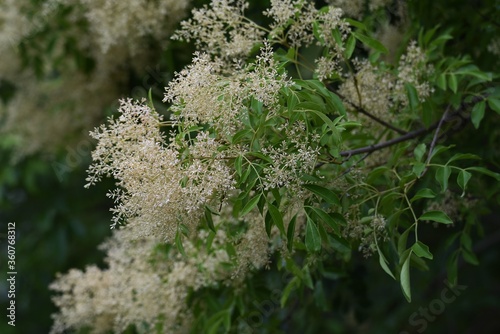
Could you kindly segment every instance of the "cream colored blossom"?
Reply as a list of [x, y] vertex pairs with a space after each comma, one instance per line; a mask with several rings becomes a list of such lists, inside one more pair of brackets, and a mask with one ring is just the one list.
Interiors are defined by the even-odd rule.
[[[230, 229], [231, 223], [225, 219], [235, 219], [224, 214], [215, 221], [220, 227], [216, 232], [201, 230], [182, 242], [186, 256], [181, 255], [176, 248], [164, 245], [161, 239], [153, 237], [137, 238], [137, 229], [141, 228], [140, 223], [133, 219], [124, 229], [116, 231], [112, 237], [100, 247], [107, 252], [106, 260], [107, 266], [104, 270], [91, 265], [83, 271], [73, 269], [63, 275], [59, 275], [50, 287], [58, 294], [52, 299], [60, 311], [53, 316], [54, 322], [51, 333], [62, 333], [70, 329], [77, 330], [86, 327], [91, 328], [91, 333], [122, 332], [132, 324], [140, 333], [152, 333], [156, 327], [162, 328], [161, 333], [187, 333], [192, 325], [192, 316], [188, 307], [187, 299], [191, 292], [206, 288], [216, 288], [223, 285], [236, 289], [251, 271], [261, 268], [268, 261], [269, 243], [262, 219], [253, 220], [243, 235], [231, 239], [224, 228]], [[228, 252], [228, 243], [234, 247], [237, 257], [232, 257]]]
[[488, 51], [493, 54], [497, 56], [500, 56], [500, 38], [496, 37], [497, 38], [493, 38], [487, 48]]
[[240, 0], [212, 0], [209, 6], [205, 5], [201, 8], [192, 10], [192, 18], [181, 22], [182, 29], [176, 32], [172, 38], [176, 39], [189, 41], [193, 40], [200, 50], [228, 59], [235, 57], [246, 57], [254, 46], [262, 41], [265, 32], [258, 26], [244, 17], [244, 10], [249, 7], [247, 2]]
[[360, 213], [356, 207], [348, 216], [347, 219], [348, 223], [342, 230], [342, 235], [346, 238], [359, 241], [359, 245], [358, 250], [362, 252], [365, 257], [369, 257], [377, 251], [377, 243], [386, 241], [388, 237], [386, 226], [387, 224], [385, 217], [378, 214], [360, 218]]
[[166, 41], [170, 35], [177, 22], [187, 14], [187, 10], [190, 4], [190, 0], [167, 0], [159, 1], [137, 0], [130, 1], [110, 0], [51, 0], [54, 2], [66, 5], [75, 6], [88, 23], [90, 32], [99, 45], [101, 52], [107, 53], [113, 45], [128, 45], [132, 54], [139, 52], [148, 37], [158, 41]]
[[338, 44], [333, 38], [332, 31], [338, 29], [341, 34], [341, 38], [345, 39], [350, 31], [349, 25], [342, 17], [343, 11], [339, 8], [331, 6], [322, 11], [316, 9], [313, 3], [302, 0], [290, 0], [286, 1], [271, 1], [271, 7], [263, 13], [271, 18], [275, 21], [271, 25], [272, 31], [270, 35], [281, 43], [287, 43], [294, 47], [298, 47], [311, 45], [315, 41], [314, 30], [314, 25], [317, 24], [319, 37], [321, 38], [320, 45], [329, 47], [337, 51], [342, 51], [338, 48]]
[[[14, 61], [20, 56], [13, 48], [3, 53], [8, 60], [5, 65], [9, 64], [10, 68], [1, 69], [0, 76], [12, 82], [16, 88], [15, 96], [6, 104], [0, 105], [0, 115], [3, 119], [3, 123], [0, 128], [1, 133], [8, 134], [16, 138], [17, 144], [15, 159], [39, 152], [48, 153], [53, 153], [62, 148], [77, 152], [78, 146], [84, 142], [88, 153], [90, 142], [82, 134], [101, 120], [103, 110], [114, 102], [119, 93], [120, 83], [123, 79], [123, 72], [119, 71], [117, 64], [107, 57], [98, 58], [95, 64], [95, 71], [87, 75], [70, 65], [56, 77], [37, 78], [34, 72], [28, 69], [21, 71], [21, 66]], [[115, 61], [120, 61], [118, 57], [114, 57]]]
[[[128, 72], [123, 70], [125, 65], [142, 75], [155, 56], [143, 46], [145, 42], [154, 40], [165, 46], [175, 24], [187, 13], [188, 1], [167, 1], [153, 2], [145, 0], [126, 1], [82, 0], [50, 0], [45, 2], [19, 1], [0, 1], [0, 50], [2, 57], [0, 68], [0, 79], [8, 80], [16, 86], [16, 94], [7, 105], [0, 105], [0, 116], [3, 121], [0, 132], [14, 137], [17, 143], [15, 160], [39, 152], [52, 155], [62, 148], [69, 154], [76, 151], [79, 157], [87, 154], [78, 152], [78, 145], [88, 142], [88, 138], [81, 136], [102, 120], [105, 109], [115, 103], [128, 83]], [[30, 47], [29, 39], [35, 37], [43, 44], [46, 31], [58, 33], [51, 52], [45, 54], [41, 70], [48, 75], [36, 76], [32, 68], [24, 69], [19, 62], [21, 55], [16, 48], [22, 40]], [[73, 59], [68, 59], [66, 43], [70, 39], [80, 56], [91, 60], [93, 68], [88, 74], [74, 66]], [[67, 28], [62, 30], [57, 24], [63, 13]]]
[[406, 85], [411, 84], [416, 90], [420, 101], [423, 102], [434, 91], [427, 80], [433, 70], [432, 66], [427, 64], [427, 59], [425, 53], [417, 46], [415, 42], [411, 42], [407, 48], [406, 53], [402, 55], [394, 72], [382, 67], [377, 67], [366, 60], [361, 61], [355, 60], [353, 62], [357, 71], [345, 81], [340, 87], [339, 92], [347, 101], [356, 106], [362, 107], [373, 115], [385, 120], [390, 113], [397, 112], [396, 108], [403, 108], [409, 105]]
[[263, 185], [264, 189], [280, 188], [282, 187], [287, 188], [294, 193], [299, 191], [302, 184], [301, 177], [306, 174], [311, 174], [315, 168], [319, 154], [318, 143], [320, 138], [308, 134], [304, 122], [297, 122], [291, 125], [285, 124], [283, 129], [284, 135], [287, 139], [282, 141], [280, 145], [275, 145], [263, 148], [263, 152], [268, 155], [273, 162], [263, 170], [265, 175]]
[[117, 181], [117, 190], [110, 192], [109, 196], [118, 204], [111, 210], [115, 213], [113, 226], [125, 219], [136, 217], [141, 223], [140, 235], [152, 235], [172, 240], [177, 230], [178, 223], [182, 222], [188, 226], [196, 226], [198, 217], [203, 206], [230, 189], [233, 183], [230, 171], [222, 159], [223, 153], [217, 151], [218, 146], [208, 134], [200, 134], [196, 142], [192, 144], [190, 158], [185, 159], [190, 163], [184, 163], [180, 158], [181, 153], [172, 146], [168, 146], [166, 140], [160, 130], [161, 117], [147, 106], [130, 100], [121, 100], [119, 119], [110, 119], [108, 126], [102, 126], [90, 134], [99, 141], [92, 155], [94, 162], [89, 168], [88, 186], [98, 181], [104, 176], [113, 176]]
[[372, 12], [377, 10], [382, 7], [389, 5], [393, 0], [366, 0], [368, 1], [362, 0], [329, 0], [328, 2], [333, 5], [337, 6], [345, 12], [347, 16], [358, 19], [362, 19], [365, 13], [366, 6]]
[[169, 83], [165, 94], [164, 101], [173, 103], [171, 109], [174, 113], [173, 120], [181, 122], [185, 129], [198, 124], [209, 124], [225, 135], [233, 135], [237, 130], [241, 129], [242, 123], [248, 116], [248, 105], [251, 98], [258, 100], [271, 110], [277, 105], [279, 92], [282, 87], [288, 86], [290, 82], [286, 75], [279, 73], [276, 69], [273, 53], [269, 44], [265, 42], [255, 64], [242, 67], [235, 66], [227, 68], [222, 61], [217, 58], [213, 60], [206, 54], [195, 53], [192, 64], [183, 70]]

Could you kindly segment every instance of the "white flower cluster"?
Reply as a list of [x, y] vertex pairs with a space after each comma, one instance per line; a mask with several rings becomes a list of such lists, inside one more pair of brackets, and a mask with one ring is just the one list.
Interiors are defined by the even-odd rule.
[[[253, 48], [262, 42], [263, 37], [267, 30], [244, 16], [244, 11], [248, 6], [248, 2], [241, 0], [213, 0], [209, 6], [193, 10], [193, 18], [181, 23], [182, 29], [174, 35], [174, 39], [185, 40], [193, 40], [200, 49], [225, 59], [238, 58], [244, 58], [249, 55]], [[315, 8], [313, 3], [302, 0], [272, 0], [270, 8], [263, 13], [272, 18], [270, 37], [278, 42], [296, 47], [311, 45], [315, 41], [314, 30], [315, 24], [318, 24], [318, 31], [323, 45], [334, 48], [338, 44], [334, 39], [331, 33], [333, 29], [339, 29], [343, 38], [345, 38], [350, 29], [346, 21], [341, 18], [343, 10], [330, 6], [327, 11], [320, 11]]]
[[89, 29], [94, 38], [98, 42], [101, 52], [107, 53], [113, 45], [129, 45], [131, 54], [137, 53], [145, 44], [145, 38], [150, 37], [157, 41], [166, 41], [179, 20], [187, 14], [187, 10], [190, 4], [190, 0], [165, 0], [159, 1], [137, 0], [128, 1], [112, 0], [51, 0], [65, 5], [75, 5], [80, 15], [84, 17], [89, 24]]
[[360, 242], [358, 250], [362, 252], [365, 257], [369, 257], [377, 251], [377, 243], [380, 242], [386, 241], [388, 237], [386, 226], [387, 223], [385, 217], [378, 214], [359, 219], [359, 210], [355, 209], [352, 214], [348, 216], [348, 222], [347, 226], [343, 228], [342, 233], [345, 238], [356, 240]]
[[[107, 252], [107, 269], [101, 269], [95, 266], [90, 266], [83, 271], [73, 269], [64, 275], [59, 275], [49, 288], [59, 293], [52, 299], [60, 311], [54, 316], [54, 322], [51, 333], [63, 333], [70, 329], [91, 328], [91, 333], [123, 332], [132, 324], [140, 333], [187, 333], [192, 323], [192, 317], [186, 300], [191, 292], [204, 288], [218, 287], [224, 285], [230, 288], [238, 288], [250, 270], [262, 268], [268, 260], [269, 244], [262, 219], [252, 222], [243, 236], [231, 240], [223, 229], [231, 223], [220, 221], [229, 217], [223, 217], [218, 220], [221, 228], [214, 232], [201, 230], [192, 238], [183, 241], [185, 256], [181, 255], [176, 248], [165, 244], [158, 238], [151, 237], [137, 239], [137, 230], [140, 224], [134, 220], [125, 228], [118, 231], [101, 248]], [[228, 251], [228, 244], [232, 246], [238, 257], [233, 258]]]
[[379, 69], [367, 60], [360, 60], [354, 59], [353, 62], [356, 72], [353, 76], [349, 77], [341, 86], [339, 90], [340, 94], [345, 97], [347, 101], [357, 106], [362, 107], [377, 117], [385, 116], [393, 105], [392, 95], [394, 84], [394, 77], [389, 73]]
[[340, 7], [348, 16], [353, 18], [362, 19], [365, 13], [367, 7], [370, 11], [375, 11], [380, 8], [386, 6], [394, 0], [367, 0], [369, 1], [361, 0], [329, 0], [328, 2], [333, 5]]
[[263, 148], [263, 152], [272, 159], [273, 163], [264, 169], [265, 179], [264, 177], [263, 186], [265, 190], [284, 187], [293, 193], [298, 193], [302, 184], [301, 177], [305, 174], [311, 174], [314, 170], [319, 154], [318, 146], [319, 136], [308, 134], [304, 123], [299, 121], [291, 125], [285, 124], [284, 134], [286, 139], [281, 142], [281, 144]]
[[189, 41], [193, 40], [196, 44], [198, 48], [210, 53], [219, 55], [226, 59], [237, 57], [245, 57], [255, 45], [261, 42], [265, 32], [257, 25], [248, 20], [244, 15], [244, 10], [249, 7], [247, 2], [240, 0], [212, 0], [209, 6], [205, 5], [201, 8], [192, 10], [192, 18], [181, 22], [182, 29], [176, 32], [172, 38], [176, 39]]
[[109, 194], [117, 204], [113, 210], [115, 214], [114, 220], [115, 224], [126, 218], [137, 217], [141, 222], [142, 234], [158, 236], [171, 240], [176, 233], [178, 224], [182, 222], [188, 226], [196, 225], [197, 218], [204, 204], [208, 204], [217, 194], [223, 194], [232, 188], [233, 182], [229, 168], [224, 164], [223, 153], [217, 151], [218, 146], [208, 134], [201, 133], [193, 144], [189, 157], [180, 157], [181, 153], [173, 146], [169, 146], [160, 130], [161, 117], [146, 105], [128, 99], [120, 102], [120, 118], [111, 120], [107, 126], [102, 126], [90, 134], [99, 142], [92, 154], [94, 162], [89, 168], [88, 186], [95, 183], [103, 176], [113, 176], [117, 181], [118, 189]]
[[500, 38], [498, 37], [491, 39], [490, 43], [487, 48], [488, 51], [494, 55], [499, 56], [500, 56]]
[[413, 41], [409, 45], [405, 54], [401, 56], [400, 60], [394, 74], [386, 69], [380, 68], [373, 65], [367, 60], [359, 61], [353, 60], [356, 69], [356, 73], [347, 79], [341, 86], [339, 90], [340, 94], [346, 98], [349, 102], [356, 106], [363, 108], [372, 114], [382, 119], [393, 113], [395, 107], [406, 107], [408, 104], [408, 98], [405, 84], [412, 84], [417, 91], [420, 101], [424, 101], [433, 91], [427, 80], [433, 69], [427, 62], [425, 54]]
[[414, 86], [418, 94], [419, 100], [422, 102], [432, 94], [434, 90], [426, 79], [431, 75], [434, 70], [432, 65], [427, 64], [427, 58], [425, 54], [415, 41], [412, 41], [407, 48], [406, 53], [401, 56], [398, 66], [397, 80], [395, 86], [395, 90], [399, 95], [397, 100], [402, 101], [405, 106], [407, 99], [401, 95], [406, 95], [405, 88], [405, 84], [410, 84]]
[[177, 121], [186, 129], [194, 125], [211, 123], [221, 134], [228, 136], [233, 135], [241, 126], [241, 122], [247, 118], [248, 104], [251, 97], [256, 100], [262, 102], [264, 106], [272, 110], [278, 104], [278, 95], [281, 88], [290, 84], [289, 79], [283, 74], [278, 73], [276, 68], [272, 50], [268, 43], [264, 43], [261, 53], [257, 58], [257, 63], [240, 68], [233, 66], [229, 68], [219, 59], [212, 60], [208, 54], [196, 53], [192, 64], [183, 70], [167, 85], [164, 101], [172, 103], [173, 119]]
[[[82, 142], [81, 134], [86, 132], [102, 119], [101, 115], [104, 109], [113, 103], [119, 94], [120, 86], [123, 79], [123, 72], [118, 70], [119, 64], [114, 63], [109, 57], [103, 57], [96, 60], [95, 71], [87, 75], [78, 70], [73, 66], [69, 66], [55, 78], [49, 77], [38, 79], [33, 71], [29, 70], [20, 71], [21, 66], [17, 61], [20, 55], [13, 49], [9, 49], [2, 53], [6, 59], [0, 66], [0, 78], [14, 83], [17, 92], [7, 104], [0, 104], [0, 117], [3, 121], [0, 127], [0, 133], [11, 135], [17, 142], [14, 159], [18, 160], [27, 155], [41, 152], [50, 154], [62, 147], [66, 148], [76, 146]], [[115, 57], [113, 61], [121, 61]]]
[[[104, 110], [117, 100], [128, 80], [124, 64], [136, 70], [138, 75], [142, 75], [145, 69], [154, 58], [144, 45], [153, 40], [165, 45], [175, 25], [187, 12], [190, 1], [155, 1], [141, 0], [129, 1], [107, 0], [51, 0], [40, 4], [25, 0], [17, 1], [7, 0], [0, 2], [0, 50], [2, 57], [0, 68], [0, 80], [7, 80], [16, 86], [15, 96], [5, 105], [0, 103], [1, 132], [13, 136], [17, 141], [16, 159], [39, 152], [52, 154], [62, 147], [74, 149], [83, 140], [79, 134], [86, 132], [101, 121]], [[47, 75], [37, 78], [33, 70], [24, 68], [20, 63], [21, 54], [16, 49], [20, 42], [27, 42], [28, 49], [32, 44], [29, 39], [35, 36], [41, 40], [36, 43], [44, 44], [43, 38], [51, 38], [52, 48], [50, 52], [44, 51], [42, 69]], [[94, 65], [92, 73], [84, 73], [74, 65], [72, 57], [68, 57], [68, 44], [74, 49], [80, 59], [91, 59]], [[61, 29], [60, 21], [66, 21], [67, 28]]]
[[271, 2], [271, 6], [264, 14], [274, 19], [274, 23], [270, 24], [272, 29], [271, 35], [282, 42], [286, 42], [295, 47], [306, 46], [310, 45], [315, 41], [314, 30], [315, 24], [317, 24], [318, 33], [321, 40], [321, 45], [332, 47], [336, 46], [337, 44], [332, 35], [332, 30], [339, 29], [344, 38], [350, 30], [349, 25], [341, 17], [343, 13], [341, 9], [332, 6], [328, 7], [326, 11], [320, 11], [316, 9], [313, 3], [302, 0], [295, 0], [281, 1], [275, 0]]

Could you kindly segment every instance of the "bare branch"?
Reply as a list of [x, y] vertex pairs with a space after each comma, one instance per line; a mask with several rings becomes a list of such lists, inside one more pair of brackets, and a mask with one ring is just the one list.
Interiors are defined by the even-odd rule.
[[378, 123], [402, 135], [403, 135], [407, 133], [407, 131], [400, 129], [389, 123], [388, 123], [381, 119], [375, 116], [362, 107], [357, 105], [352, 102], [349, 101], [343, 96], [337, 92], [334, 92], [332, 88], [328, 85], [327, 84], [327, 88], [343, 99], [345, 101], [351, 105], [355, 110], [364, 115], [368, 117]]
[[429, 151], [428, 156], [426, 162], [426, 164], [429, 164], [430, 161], [432, 156], [432, 152], [437, 142], [437, 138], [438, 140], [440, 130], [444, 122], [447, 117], [450, 106], [448, 106], [440, 120], [437, 126], [433, 139], [429, 148]]
[[[424, 127], [407, 133], [397, 138], [392, 139], [385, 142], [380, 143], [359, 148], [340, 152], [340, 156], [345, 157], [349, 157], [360, 154], [373, 152], [405, 141], [417, 138], [430, 133], [436, 129], [441, 128], [444, 122], [450, 122], [458, 117], [466, 119], [470, 118], [470, 115], [465, 116], [461, 114], [463, 110], [467, 109], [471, 105], [473, 105], [487, 97], [483, 95], [479, 96], [473, 97], [471, 101], [466, 103], [464, 101], [457, 110], [452, 113], [448, 113], [450, 106], [447, 107], [445, 114], [438, 122], [436, 122], [427, 128]], [[435, 146], [434, 139], [433, 141]]]
[[345, 151], [340, 152], [340, 155], [344, 157], [350, 157], [350, 156], [373, 152], [384, 148], [389, 147], [402, 142], [419, 137], [428, 133], [437, 128], [437, 124], [433, 124], [430, 128], [421, 128], [417, 130], [407, 133], [404, 135], [381, 143], [363, 147], [356, 149]]

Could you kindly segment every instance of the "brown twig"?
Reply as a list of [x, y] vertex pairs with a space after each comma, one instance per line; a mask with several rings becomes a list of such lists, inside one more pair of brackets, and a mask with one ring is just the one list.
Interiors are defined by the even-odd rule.
[[[427, 128], [424, 127], [407, 133], [397, 138], [392, 139], [381, 143], [350, 150], [340, 152], [340, 156], [346, 157], [350, 157], [356, 155], [373, 152], [384, 148], [389, 147], [402, 142], [420, 137], [424, 135], [428, 134], [434, 130], [440, 128], [444, 122], [448, 122], [454, 119], [458, 116], [461, 118], [465, 118], [461, 114], [461, 112], [470, 106], [486, 98], [483, 94], [475, 97], [468, 103], [463, 102], [460, 106], [455, 112], [451, 113], [446, 112], [444, 113], [448, 115], [444, 115], [438, 122], [436, 122]], [[446, 110], [448, 111], [449, 105]]]
[[402, 136], [377, 144], [367, 146], [351, 150], [343, 151], [339, 154], [344, 157], [348, 157], [365, 153], [374, 152], [381, 149], [392, 146], [399, 143], [412, 139], [419, 137], [428, 133], [435, 129], [437, 127], [437, 123], [428, 128], [421, 128], [417, 130], [408, 133]]
[[[408, 132], [406, 131], [396, 127], [393, 125], [377, 117], [369, 112], [361, 106], [359, 106], [350, 101], [349, 101], [343, 96], [337, 92], [334, 93], [352, 106], [356, 111], [364, 115], [378, 123], [402, 135], [406, 134]], [[333, 89], [329, 86], [327, 86], [329, 90], [333, 92]]]
[[447, 118], [449, 109], [451, 109], [450, 108], [449, 104], [442, 116], [437, 125], [436, 131], [435, 131], [432, 142], [431, 143], [426, 161], [426, 167], [421, 176], [426, 173], [427, 169], [428, 169], [427, 165], [429, 164], [432, 157], [432, 152], [436, 144], [439, 137], [440, 130], [444, 122]]

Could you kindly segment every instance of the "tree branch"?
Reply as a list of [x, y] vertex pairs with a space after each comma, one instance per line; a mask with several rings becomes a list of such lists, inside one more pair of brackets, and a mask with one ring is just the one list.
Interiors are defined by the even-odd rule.
[[437, 123], [432, 125], [428, 128], [421, 128], [417, 130], [407, 133], [404, 135], [397, 138], [392, 139], [382, 143], [367, 146], [356, 149], [345, 151], [340, 152], [340, 155], [344, 157], [348, 157], [365, 153], [370, 153], [402, 142], [419, 137], [428, 133], [437, 128]]
[[465, 116], [461, 114], [463, 110], [476, 103], [486, 98], [487, 97], [483, 95], [473, 97], [470, 102], [463, 102], [457, 110], [452, 113], [447, 112], [450, 106], [447, 107], [445, 114], [438, 122], [436, 122], [427, 128], [424, 127], [407, 133], [397, 138], [392, 139], [381, 143], [350, 150], [340, 152], [340, 156], [344, 157], [348, 157], [365, 153], [369, 153], [409, 140], [420, 137], [429, 133], [436, 129], [441, 128], [442, 124], [449, 122], [458, 118], [465, 119], [469, 119], [470, 115]]
[[333, 92], [340, 97], [345, 101], [351, 105], [355, 110], [371, 119], [380, 124], [402, 135], [406, 134], [408, 132], [398, 128], [391, 124], [386, 122], [383, 120], [373, 115], [361, 106], [358, 106], [352, 102], [348, 100], [342, 95], [337, 92], [334, 92], [332, 88], [328, 84], [327, 87], [328, 89]]
[[437, 126], [433, 139], [429, 148], [428, 156], [426, 162], [426, 164], [429, 164], [430, 161], [432, 156], [432, 152], [437, 142], [439, 135], [440, 130], [444, 122], [447, 117], [450, 106], [449, 105], [446, 109]]

